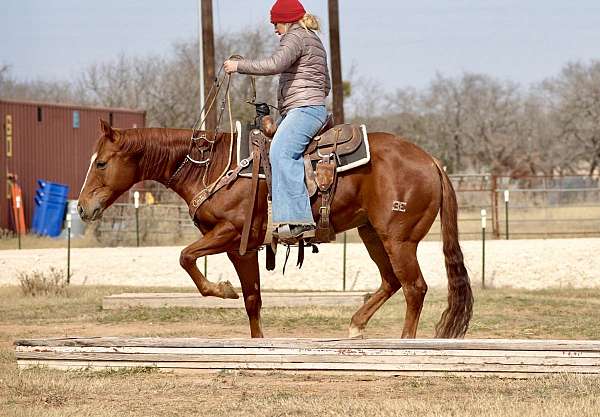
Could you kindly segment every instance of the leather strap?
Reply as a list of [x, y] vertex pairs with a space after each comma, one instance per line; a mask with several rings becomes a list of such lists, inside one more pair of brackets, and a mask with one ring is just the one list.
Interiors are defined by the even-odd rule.
[[260, 152], [260, 165], [262, 166], [268, 190], [268, 200], [271, 201], [272, 191], [272, 175], [269, 154], [270, 140], [263, 134], [257, 138]]
[[194, 221], [197, 209], [214, 194], [221, 189], [237, 179], [240, 172], [249, 165], [253, 158], [252, 154], [247, 158], [242, 160], [236, 168], [228, 172], [216, 183], [207, 187], [198, 193], [189, 203], [189, 212], [190, 216]]
[[321, 203], [319, 209], [319, 220], [316, 232], [316, 238], [321, 242], [326, 243], [331, 241], [330, 213], [331, 211], [330, 206], [336, 189], [337, 179], [336, 160], [335, 155], [324, 156], [317, 166], [317, 169], [322, 168], [332, 171], [332, 177], [330, 183], [319, 184], [318, 190], [321, 197]]
[[315, 173], [309, 156], [305, 154], [303, 158], [304, 160], [305, 182], [307, 189], [309, 198], [311, 197], [316, 193], [317, 189], [317, 185], [315, 179]]
[[253, 216], [254, 208], [258, 187], [259, 180], [260, 160], [261, 156], [260, 152], [259, 145], [253, 141], [253, 152], [252, 154], [253, 158], [252, 181], [249, 203], [247, 210], [242, 232], [239, 252], [241, 257], [246, 254]]

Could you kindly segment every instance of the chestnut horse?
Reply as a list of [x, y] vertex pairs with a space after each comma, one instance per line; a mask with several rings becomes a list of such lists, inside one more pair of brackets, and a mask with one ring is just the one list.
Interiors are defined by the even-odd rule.
[[[427, 289], [417, 258], [417, 245], [425, 237], [440, 210], [444, 252], [448, 283], [448, 305], [436, 327], [436, 338], [464, 337], [472, 314], [473, 297], [458, 238], [456, 196], [449, 179], [437, 160], [415, 145], [391, 134], [383, 133], [369, 133], [371, 161], [367, 164], [339, 174], [335, 198], [331, 206], [331, 223], [336, 233], [356, 228], [370, 255], [380, 271], [382, 282], [379, 288], [357, 311], [350, 320], [349, 337], [362, 337], [366, 324], [376, 311], [401, 287], [407, 303], [402, 338], [414, 338]], [[205, 173], [209, 183], [219, 177], [228, 163], [230, 144], [236, 137], [227, 133], [218, 133], [209, 166], [182, 164], [188, 153], [191, 130], [161, 129], [157, 128], [113, 129], [105, 121], [100, 121], [101, 133], [79, 199], [79, 214], [84, 221], [94, 221], [122, 194], [139, 181], [154, 180], [170, 187], [188, 203], [205, 187], [202, 179]], [[181, 251], [180, 264], [188, 273], [203, 296], [239, 298], [229, 282], [214, 283], [207, 280], [197, 267], [196, 260], [204, 256], [226, 252], [239, 276], [252, 337], [263, 337], [260, 318], [261, 301], [258, 252], [266, 233], [267, 189], [265, 181], [260, 181], [248, 247], [250, 252], [240, 257], [239, 247], [251, 183], [250, 179], [241, 177], [216, 193], [198, 208], [194, 221], [204, 236]], [[318, 218], [318, 205], [316, 199], [313, 203], [313, 215]]]

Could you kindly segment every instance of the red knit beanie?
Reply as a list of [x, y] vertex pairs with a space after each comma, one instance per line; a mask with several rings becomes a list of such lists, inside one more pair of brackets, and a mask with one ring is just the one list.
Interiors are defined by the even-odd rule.
[[272, 7], [270, 12], [271, 16], [271, 22], [275, 24], [276, 23], [290, 23], [298, 21], [303, 18], [306, 12], [304, 8], [301, 3], [297, 0], [277, 0]]

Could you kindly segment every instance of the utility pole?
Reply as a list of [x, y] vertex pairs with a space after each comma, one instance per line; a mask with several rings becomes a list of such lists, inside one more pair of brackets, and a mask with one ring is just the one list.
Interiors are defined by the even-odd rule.
[[[206, 98], [205, 96], [210, 90], [215, 78], [214, 32], [213, 27], [213, 23], [212, 0], [198, 0], [199, 18], [199, 38], [200, 60], [200, 105], [203, 106]], [[201, 127], [207, 130], [214, 130], [216, 127], [216, 106], [219, 106], [217, 101], [213, 109], [207, 117], [205, 126]]]
[[330, 39], [331, 61], [332, 82], [333, 100], [333, 107], [334, 119], [336, 124], [344, 123], [343, 92], [343, 88], [341, 66], [340, 41], [339, 32], [339, 11], [338, 0], [328, 0], [329, 35]]

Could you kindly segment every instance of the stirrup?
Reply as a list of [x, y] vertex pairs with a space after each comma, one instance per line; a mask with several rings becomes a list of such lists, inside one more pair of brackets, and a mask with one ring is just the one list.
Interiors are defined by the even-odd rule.
[[294, 229], [299, 227], [301, 229], [298, 231], [293, 231], [289, 224], [284, 224], [275, 229], [273, 235], [279, 239], [284, 241], [289, 240], [294, 240], [310, 238], [315, 236], [316, 230], [314, 226], [306, 225], [295, 225]]

